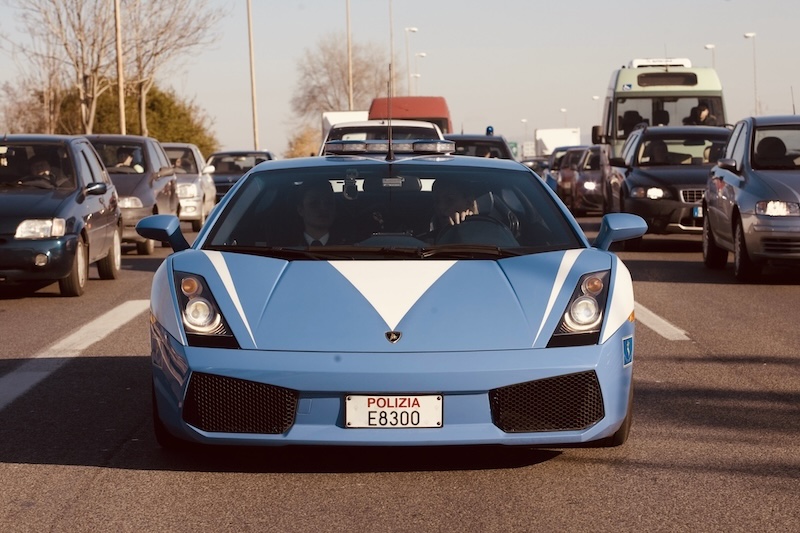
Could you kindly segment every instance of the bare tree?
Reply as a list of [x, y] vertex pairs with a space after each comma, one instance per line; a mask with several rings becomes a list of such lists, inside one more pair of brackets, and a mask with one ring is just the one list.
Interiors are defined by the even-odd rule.
[[123, 0], [124, 25], [123, 36], [126, 53], [127, 76], [135, 87], [138, 98], [139, 121], [142, 135], [148, 135], [146, 111], [148, 91], [152, 88], [158, 71], [191, 51], [214, 42], [220, 36], [212, 28], [226, 13], [221, 9], [209, 9], [207, 0]]
[[[81, 120], [84, 133], [92, 133], [96, 109], [97, 98], [111, 86], [109, 71], [114, 59], [114, 24], [112, 3], [98, 0], [6, 0], [8, 4], [19, 12], [19, 18], [31, 43], [16, 43], [16, 48], [40, 66], [46, 65], [43, 75], [50, 76], [47, 71], [52, 68], [69, 74], [77, 90], [81, 109]], [[50, 106], [56, 102], [51, 98], [46, 105]]]
[[20, 74], [14, 85], [6, 83], [3, 88], [2, 111], [6, 124], [6, 131], [56, 133], [59, 121], [61, 106], [67, 91], [67, 85], [61, 61], [58, 57], [58, 44], [51, 34], [44, 39], [32, 42], [27, 54], [13, 43], [3, 43], [10, 45], [15, 61], [24, 56], [26, 61], [16, 61]]
[[[291, 101], [292, 110], [302, 118], [314, 120], [319, 118], [321, 112], [347, 110], [349, 106], [348, 60], [345, 36], [333, 34], [322, 38], [318, 43], [316, 49], [307, 49], [303, 58], [298, 65], [299, 77], [295, 94]], [[353, 92], [353, 104], [356, 109], [367, 109], [374, 97], [385, 95], [387, 91], [389, 75], [389, 54], [374, 44], [352, 44]]]

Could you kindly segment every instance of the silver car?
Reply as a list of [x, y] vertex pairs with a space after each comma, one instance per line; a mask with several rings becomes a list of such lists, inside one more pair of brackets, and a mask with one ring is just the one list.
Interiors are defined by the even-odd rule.
[[741, 281], [754, 281], [768, 262], [800, 264], [800, 148], [800, 116], [779, 116], [749, 117], [737, 122], [722, 156], [710, 172], [704, 199], [703, 255], [706, 266], [713, 269], [723, 269], [727, 261], [728, 252], [734, 252], [734, 275]]
[[191, 222], [192, 230], [196, 232], [200, 230], [204, 224], [208, 215], [216, 203], [216, 187], [211, 176], [211, 170], [205, 165], [203, 156], [196, 145], [188, 143], [162, 143], [169, 159], [176, 171], [178, 196], [180, 204], [179, 220]]

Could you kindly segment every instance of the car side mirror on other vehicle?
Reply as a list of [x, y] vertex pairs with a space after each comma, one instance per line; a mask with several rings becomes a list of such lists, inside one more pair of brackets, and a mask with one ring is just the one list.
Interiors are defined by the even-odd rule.
[[628, 213], [612, 213], [604, 216], [602, 220], [599, 232], [593, 243], [593, 247], [607, 251], [612, 243], [640, 237], [646, 233], [648, 226], [644, 219], [640, 216]]
[[609, 165], [615, 167], [627, 167], [627, 166], [624, 159], [620, 157], [614, 157], [609, 159]]
[[735, 173], [739, 173], [739, 170], [737, 162], [735, 159], [727, 158], [723, 158], [718, 160], [717, 165], [719, 168], [730, 171]]
[[207, 166], [203, 167], [202, 172], [204, 174], [210, 174], [214, 173], [215, 169], [215, 166], [213, 165], [205, 165]]
[[167, 176], [170, 176], [175, 174], [175, 169], [170, 166], [166, 166], [161, 168], [158, 172], [158, 176], [159, 178]]
[[86, 186], [84, 190], [85, 194], [90, 195], [104, 195], [108, 191], [108, 187], [105, 183], [95, 182]]

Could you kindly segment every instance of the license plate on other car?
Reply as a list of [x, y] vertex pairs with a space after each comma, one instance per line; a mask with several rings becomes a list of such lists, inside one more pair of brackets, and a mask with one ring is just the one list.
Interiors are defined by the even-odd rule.
[[692, 209], [692, 216], [695, 218], [703, 218], [703, 215], [702, 206], [694, 206]]
[[391, 396], [380, 395], [348, 395], [345, 402], [346, 406], [345, 419], [347, 428], [365, 428], [388, 429], [413, 428], [435, 428], [442, 427], [443, 409], [443, 397], [438, 395]]

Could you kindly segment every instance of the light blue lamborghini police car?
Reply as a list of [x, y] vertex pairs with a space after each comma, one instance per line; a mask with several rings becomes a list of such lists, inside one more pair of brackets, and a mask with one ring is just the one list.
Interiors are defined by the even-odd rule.
[[177, 217], [157, 214], [138, 223], [141, 236], [170, 243], [175, 251], [154, 274], [151, 315], [154, 426], [159, 444], [172, 449], [189, 443], [237, 445], [471, 445], [494, 444], [549, 446], [590, 444], [614, 446], [627, 441], [631, 420], [634, 343], [634, 298], [630, 273], [609, 249], [612, 242], [641, 236], [647, 230], [643, 219], [631, 214], [608, 214], [593, 245], [551, 189], [528, 168], [514, 161], [451, 155], [453, 142], [432, 140], [423, 142], [345, 141], [328, 145], [329, 156], [265, 162], [250, 170], [219, 203], [191, 247], [183, 237]]

